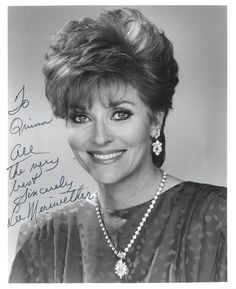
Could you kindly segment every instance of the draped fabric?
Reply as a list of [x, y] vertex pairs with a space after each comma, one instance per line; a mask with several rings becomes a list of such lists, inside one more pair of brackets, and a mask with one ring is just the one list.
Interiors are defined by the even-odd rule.
[[[52, 213], [41, 216], [37, 219], [23, 225], [19, 234], [15, 259], [10, 273], [9, 282], [43, 283], [48, 282], [180, 282], [212, 282], [227, 281], [226, 260], [226, 188], [191, 182], [184, 182], [166, 191], [160, 196], [156, 205], [152, 211], [139, 236], [128, 253], [126, 261], [129, 268], [128, 276], [120, 280], [114, 269], [117, 259], [105, 239], [98, 222], [94, 206], [84, 201], [79, 201], [75, 204]], [[122, 251], [131, 239], [151, 201], [137, 206], [122, 210], [101, 209], [106, 228], [116, 248]]]

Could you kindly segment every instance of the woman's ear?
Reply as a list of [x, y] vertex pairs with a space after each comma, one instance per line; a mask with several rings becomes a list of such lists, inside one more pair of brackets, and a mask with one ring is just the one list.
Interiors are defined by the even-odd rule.
[[164, 116], [164, 112], [160, 111], [153, 113], [153, 115], [151, 125], [151, 129], [150, 134], [151, 132], [151, 137], [154, 138], [157, 133], [158, 130], [161, 130], [163, 122]]

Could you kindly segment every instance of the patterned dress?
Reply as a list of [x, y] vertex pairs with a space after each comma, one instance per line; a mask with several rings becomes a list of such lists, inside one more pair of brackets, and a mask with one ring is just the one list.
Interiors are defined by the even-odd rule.
[[[98, 222], [94, 206], [85, 201], [79, 201], [75, 204], [52, 213], [46, 214], [31, 222], [23, 225], [20, 231], [15, 259], [12, 265], [9, 282], [43, 283], [48, 282], [150, 282], [218, 282], [227, 280], [226, 255], [226, 188], [191, 182], [183, 182], [166, 191], [160, 196], [156, 205], [152, 211], [139, 236], [128, 253], [126, 261], [129, 271], [127, 278], [119, 279], [114, 270], [117, 259], [105, 239]], [[101, 209], [106, 228], [117, 249], [124, 250], [135, 231], [151, 201], [137, 206], [122, 210]]]

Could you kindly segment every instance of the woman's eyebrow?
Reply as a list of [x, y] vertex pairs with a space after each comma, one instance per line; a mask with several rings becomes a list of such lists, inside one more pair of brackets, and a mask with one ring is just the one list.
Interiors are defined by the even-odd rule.
[[123, 104], [127, 103], [132, 105], [135, 106], [135, 103], [131, 101], [127, 100], [123, 100], [119, 101], [111, 101], [109, 104], [110, 107], [116, 107]]
[[77, 105], [72, 109], [75, 111], [87, 111], [88, 109], [86, 106], [82, 105]]

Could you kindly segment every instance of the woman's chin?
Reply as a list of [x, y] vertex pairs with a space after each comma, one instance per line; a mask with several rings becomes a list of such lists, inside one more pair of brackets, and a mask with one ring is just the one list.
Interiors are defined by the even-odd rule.
[[122, 177], [118, 175], [111, 171], [109, 172], [104, 173], [91, 174], [95, 181], [102, 184], [113, 184], [119, 182], [122, 178]]

